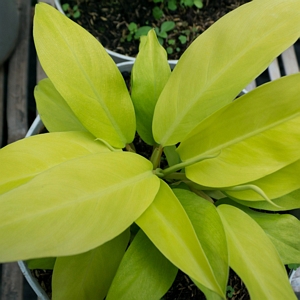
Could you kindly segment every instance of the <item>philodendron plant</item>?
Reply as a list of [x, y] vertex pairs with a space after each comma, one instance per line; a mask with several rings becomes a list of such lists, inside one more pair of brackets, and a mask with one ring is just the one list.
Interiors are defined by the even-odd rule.
[[[296, 41], [300, 34], [300, 0], [255, 0], [226, 15], [192, 43], [171, 73], [164, 48], [160, 46], [153, 30], [141, 40], [140, 51], [132, 69], [130, 94], [119, 70], [100, 43], [83, 29], [50, 6], [42, 3], [37, 5], [34, 21], [34, 40], [39, 58], [48, 78], [41, 81], [35, 91], [38, 111], [49, 132], [18, 141], [0, 150], [0, 262], [28, 260], [29, 265], [44, 268], [54, 264], [52, 283], [53, 299], [160, 299], [172, 285], [178, 269], [187, 274], [209, 299], [225, 299], [229, 267], [236, 271], [246, 285], [252, 299], [296, 299], [283, 264], [300, 263], [300, 221], [284, 211], [300, 207], [300, 74], [288, 76], [261, 86], [233, 101], [244, 87], [266, 69], [273, 59]], [[148, 157], [141, 156], [133, 143], [140, 139], [152, 150]]]

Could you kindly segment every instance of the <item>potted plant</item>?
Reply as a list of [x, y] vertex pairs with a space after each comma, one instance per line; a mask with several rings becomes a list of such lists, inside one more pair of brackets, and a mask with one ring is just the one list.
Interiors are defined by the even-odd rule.
[[[55, 260], [52, 281], [53, 299], [161, 299], [170, 287], [178, 269], [187, 274], [209, 299], [225, 299], [229, 266], [236, 271], [246, 285], [252, 299], [296, 299], [283, 264], [300, 263], [299, 220], [283, 212], [299, 207], [299, 191], [300, 104], [298, 100], [300, 74], [288, 76], [262, 86], [233, 101], [243, 88], [266, 68], [272, 60], [298, 39], [300, 30], [300, 2], [296, 0], [251, 1], [223, 17], [192, 43], [171, 73], [164, 48], [160, 47], [153, 29], [141, 42], [140, 49], [131, 74], [131, 90], [130, 94], [118, 69], [101, 44], [83, 29], [47, 4], [37, 4], [34, 22], [34, 39], [39, 58], [48, 78], [41, 81], [35, 90], [38, 112], [50, 133], [33, 136], [9, 145], [0, 150], [0, 206], [1, 210], [0, 229], [0, 262], [36, 259], [36, 265]], [[149, 145], [152, 152], [147, 159], [138, 153], [145, 153], [132, 142], [141, 140], [146, 151]]]
[[153, 0], [111, 1], [105, 0], [100, 2], [96, 0], [55, 0], [55, 4], [58, 9], [98, 38], [115, 60], [127, 60], [136, 56], [138, 52], [139, 42], [140, 35], [146, 35], [149, 30], [154, 27], [160, 42], [166, 50], [170, 59], [177, 60], [197, 36], [202, 33], [210, 26], [221, 17], [241, 5], [252, 0], [214, 0], [208, 1], [194, 0]]

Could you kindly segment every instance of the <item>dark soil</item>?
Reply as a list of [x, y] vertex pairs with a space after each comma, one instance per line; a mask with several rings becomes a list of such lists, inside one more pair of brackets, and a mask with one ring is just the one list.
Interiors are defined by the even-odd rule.
[[[103, 46], [110, 50], [130, 56], [135, 56], [138, 52], [139, 40], [126, 41], [129, 31], [127, 26], [132, 22], [136, 23], [138, 27], [145, 26], [156, 27], [161, 28], [161, 24], [165, 21], [174, 21], [176, 25], [172, 31], [168, 32], [168, 36], [164, 41], [163, 46], [167, 49], [170, 40], [174, 40], [175, 44], [171, 46], [173, 49], [173, 53], [169, 55], [169, 59], [178, 59], [184, 51], [194, 39], [209, 27], [217, 20], [229, 12], [243, 4], [252, 0], [203, 0], [203, 8], [199, 9], [194, 6], [191, 8], [178, 6], [177, 11], [172, 11], [162, 5], [151, 0], [132, 0], [128, 1], [122, 0], [61, 0], [61, 2], [70, 4], [69, 16], [99, 39]], [[161, 19], [157, 20], [152, 16], [152, 11], [155, 6], [160, 6], [164, 13]], [[80, 12], [80, 17], [72, 18], [73, 13], [72, 8], [77, 5]], [[182, 44], [178, 38], [183, 35], [187, 37], [186, 43]]]

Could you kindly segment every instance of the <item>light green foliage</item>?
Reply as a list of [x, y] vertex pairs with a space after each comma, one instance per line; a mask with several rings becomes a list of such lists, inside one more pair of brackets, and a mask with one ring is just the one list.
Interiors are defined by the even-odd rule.
[[[288, 76], [260, 87], [232, 102], [243, 88], [267, 67], [274, 58], [297, 40], [300, 34], [300, 0], [266, 0], [250, 2], [228, 14], [195, 40], [179, 61], [171, 74], [166, 55], [153, 29], [141, 39], [140, 50], [132, 70], [130, 94], [118, 69], [103, 47], [89, 33], [45, 3], [36, 5], [34, 24], [34, 37], [38, 55], [48, 77], [37, 85], [35, 93], [39, 113], [50, 133], [27, 138], [0, 149], [0, 262], [27, 260], [30, 267], [54, 267], [53, 286], [53, 299], [159, 299], [166, 293], [179, 269], [192, 279], [210, 300], [226, 299], [228, 268], [233, 268], [245, 283], [253, 299], [295, 299], [282, 263], [300, 263], [299, 222], [295, 217], [272, 212], [300, 208], [299, 162], [300, 158], [300, 74]], [[157, 33], [162, 39], [174, 24], [164, 23]], [[139, 32], [136, 24], [130, 24], [131, 39]], [[201, 5], [199, 1], [181, 1], [179, 5]], [[139, 152], [141, 148], [148, 148], [150, 153]], [[177, 43], [169, 39], [169, 47]], [[168, 1], [173, 8], [177, 1]], [[160, 6], [163, 0], [155, 0]], [[139, 136], [133, 142], [137, 130]]]
[[148, 38], [142, 39], [140, 47], [140, 52], [137, 57], [133, 68], [131, 77], [132, 81], [131, 87], [132, 91], [131, 96], [135, 108], [137, 124], [137, 131], [143, 140], [150, 145], [154, 145], [155, 143], [152, 133], [152, 122], [155, 106], [161, 92], [170, 76], [171, 70], [166, 58], [166, 52], [158, 43], [154, 30], [149, 31]]
[[[230, 103], [240, 92], [245, 86], [266, 69], [273, 59], [286, 49], [290, 45], [296, 41], [299, 36], [300, 17], [293, 11], [298, 4], [296, 0], [292, 1], [293, 5], [287, 5], [280, 0], [274, 0], [271, 5], [269, 1], [254, 1], [246, 4], [226, 15], [217, 22], [195, 40], [182, 56], [164, 89], [157, 104], [154, 116], [153, 129], [156, 142], [165, 146], [175, 144], [183, 140], [188, 133], [204, 119], [222, 107]], [[279, 18], [290, 20], [278, 26]], [[268, 14], [268, 22], [262, 21]], [[242, 26], [233, 26], [234, 22]]]
[[136, 222], [147, 235], [154, 244], [172, 263], [190, 276], [195, 280], [209, 289], [222, 296], [224, 292], [216, 278], [208, 259], [197, 236], [194, 228], [187, 214], [177, 198], [169, 187], [161, 180], [160, 189], [151, 205], [142, 215]]
[[[36, 101], [37, 108], [45, 126], [50, 132], [71, 131], [87, 131], [87, 130], [78, 119], [62, 96], [58, 93], [51, 81], [47, 78], [42, 80], [41, 80], [34, 90], [34, 94]], [[57, 101], [53, 101], [54, 98]]]
[[122, 258], [125, 252], [129, 239], [129, 230], [127, 230], [112, 240], [92, 250], [73, 256], [60, 257], [56, 259], [52, 280], [53, 293], [52, 294], [53, 299], [72, 299], [76, 300], [87, 299], [103, 299], [106, 295]]
[[130, 245], [120, 265], [116, 275], [106, 298], [108, 300], [121, 299], [125, 300], [142, 299], [148, 300], [159, 299], [167, 292], [175, 278], [178, 269], [166, 259], [152, 243], [142, 230], [139, 231]]
[[289, 288], [289, 283], [285, 269], [277, 252], [275, 247], [269, 239], [261, 227], [245, 213], [235, 207], [227, 205], [220, 205], [217, 209], [221, 217], [226, 234], [231, 266], [235, 272], [241, 276], [248, 289], [251, 299], [297, 299], [291, 288]]
[[[42, 18], [36, 17], [34, 23], [39, 18], [39, 26], [34, 26], [34, 32], [35, 44], [41, 64], [57, 91], [65, 100], [73, 112], [80, 121], [92, 134], [98, 138], [104, 139], [114, 147], [122, 148], [127, 143], [133, 141], [135, 130], [135, 119], [133, 106], [123, 79], [115, 64], [101, 45], [92, 35], [87, 35], [84, 29], [67, 18], [63, 18], [60, 12], [53, 8], [50, 14], [47, 6], [40, 5], [38, 14], [43, 14]], [[51, 52], [55, 57], [55, 64], [47, 55]], [[109, 76], [100, 76], [104, 72], [108, 72]], [[101, 125], [97, 122], [101, 119]], [[89, 53], [88, 57], [85, 53]]]

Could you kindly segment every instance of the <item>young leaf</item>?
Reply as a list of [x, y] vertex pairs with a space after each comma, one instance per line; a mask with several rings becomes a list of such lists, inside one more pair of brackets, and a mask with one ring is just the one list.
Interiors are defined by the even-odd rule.
[[63, 132], [61, 133], [57, 133], [43, 134], [27, 138], [6, 146], [0, 150], [0, 163], [1, 167], [0, 178], [0, 195], [14, 188], [27, 183], [37, 175], [47, 170], [68, 160], [94, 153], [105, 152], [110, 152], [110, 150], [102, 143], [98, 141], [89, 133], [81, 132]]
[[157, 100], [169, 77], [171, 70], [167, 60], [167, 56], [165, 51], [159, 43], [154, 30], [150, 30], [147, 36], [142, 38], [139, 54], [138, 54], [132, 70], [131, 80], [132, 88], [131, 96], [136, 112], [137, 126], [137, 130], [142, 139], [147, 143], [151, 145], [155, 144], [152, 133], [152, 122], [154, 110]]
[[87, 131], [87, 130], [78, 119], [71, 109], [70, 107], [62, 97], [57, 91], [51, 81], [47, 78], [40, 81], [34, 90], [34, 94], [37, 106], [38, 111], [43, 123], [49, 132], [74, 131]]
[[208, 259], [220, 286], [226, 294], [226, 288], [228, 280], [229, 265], [228, 258], [228, 254], [226, 238], [223, 225], [214, 205], [208, 201], [187, 190], [179, 189], [174, 189], [173, 191], [185, 210], [194, 228], [200, 243]]
[[278, 254], [273, 244], [260, 226], [250, 217], [238, 208], [228, 205], [221, 205], [217, 207], [226, 233], [230, 259], [230, 265], [234, 271], [238, 274], [245, 284], [249, 292], [251, 299], [272, 299], [276, 300], [287, 299], [297, 299], [289, 282], [286, 271]]
[[165, 182], [161, 180], [160, 188], [153, 202], [143, 214], [135, 221], [158, 249], [176, 266], [192, 278], [207, 288], [223, 297], [224, 295], [223, 289], [219, 284], [213, 272], [212, 268], [198, 239], [194, 229], [184, 209], [175, 195]]
[[123, 300], [142, 299], [144, 300], [161, 299], [171, 286], [176, 276], [178, 269], [165, 258], [142, 231], [140, 229], [133, 241], [130, 245], [123, 258], [108, 293], [106, 300], [122, 299]]
[[[159, 180], [152, 172], [153, 164], [137, 154], [126, 152], [107, 152], [87, 155], [69, 160], [37, 173], [30, 181], [0, 196], [1, 217], [0, 228], [0, 239], [2, 243], [0, 250], [0, 261], [16, 261], [14, 260], [54, 256], [62, 256], [78, 254], [92, 249], [105, 243], [118, 235], [131, 225], [145, 210], [152, 202], [159, 188]], [[27, 165], [33, 165], [29, 160]]]
[[53, 299], [59, 300], [70, 299], [104, 299], [106, 295], [122, 258], [124, 254], [129, 241], [129, 230], [127, 230], [110, 241], [96, 248], [84, 253], [72, 256], [58, 257], [55, 264], [52, 280]]
[[246, 94], [227, 106], [221, 109], [200, 123], [177, 148], [182, 161], [191, 165], [186, 168], [186, 174], [189, 179], [201, 185], [211, 187], [228, 187], [243, 184], [261, 178], [278, 170], [299, 159], [300, 139], [299, 127], [300, 123], [300, 108], [299, 95], [297, 88], [300, 78], [300, 74], [295, 74], [264, 85]]
[[104, 140], [116, 148], [122, 148], [133, 140], [135, 132], [135, 118], [133, 105], [121, 74], [115, 64], [106, 51], [94, 37], [81, 27], [69, 19], [54, 8], [44, 3], [40, 3], [36, 5], [34, 21], [34, 40], [40, 62], [47, 75], [59, 93], [65, 100], [82, 124], [95, 136]]
[[275, 58], [299, 38], [300, 20], [298, 13], [300, 9], [300, 2], [296, 0], [265, 0], [263, 1], [253, 1], [241, 6], [223, 17], [197, 38], [185, 52], [180, 59], [160, 97], [156, 106], [153, 123], [153, 131], [156, 142], [164, 146], [173, 145], [183, 140], [192, 129], [205, 118], [232, 101], [244, 87], [266, 69]]

